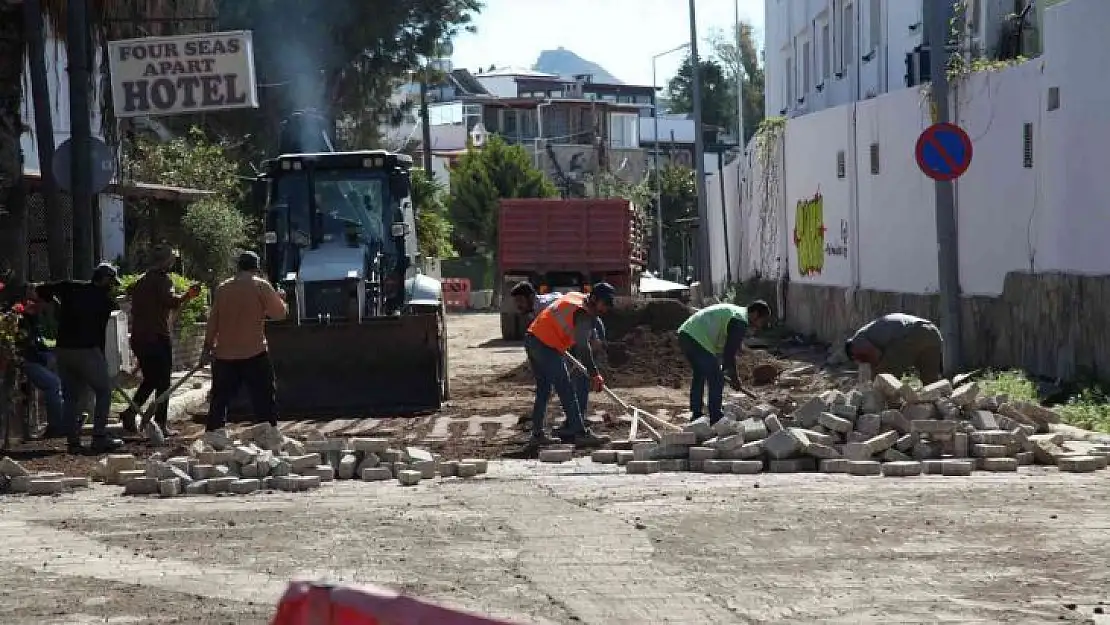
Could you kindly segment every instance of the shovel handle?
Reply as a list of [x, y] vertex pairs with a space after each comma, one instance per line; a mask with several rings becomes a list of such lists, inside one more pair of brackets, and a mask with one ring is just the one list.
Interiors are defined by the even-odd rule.
[[203, 361], [195, 366], [184, 375], [168, 389], [156, 397], [142, 414], [142, 421], [140, 427], [140, 431], [149, 424], [159, 404], [167, 400], [194, 375], [200, 371], [204, 366]]

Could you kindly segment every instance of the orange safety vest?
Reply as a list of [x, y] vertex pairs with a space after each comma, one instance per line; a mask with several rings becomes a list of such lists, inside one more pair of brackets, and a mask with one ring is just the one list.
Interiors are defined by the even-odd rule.
[[527, 332], [544, 344], [562, 354], [567, 352], [574, 344], [574, 315], [580, 310], [585, 310], [586, 293], [571, 292], [564, 295], [541, 311], [529, 326]]

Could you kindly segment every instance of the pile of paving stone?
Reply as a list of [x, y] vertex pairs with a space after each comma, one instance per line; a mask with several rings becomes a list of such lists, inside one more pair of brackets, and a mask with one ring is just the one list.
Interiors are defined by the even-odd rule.
[[290, 492], [309, 491], [335, 480], [383, 481], [396, 479], [402, 486], [414, 486], [423, 480], [444, 477], [470, 478], [486, 472], [486, 460], [441, 461], [425, 450], [415, 448], [393, 449], [386, 438], [329, 438], [315, 432], [303, 441], [284, 436], [280, 444], [265, 444], [271, 429], [264, 424], [247, 430], [226, 448], [217, 449], [202, 440], [195, 441], [189, 448], [175, 455], [156, 454], [143, 462], [130, 455], [110, 455], [100, 461], [97, 478], [108, 484], [123, 486], [125, 495], [158, 495], [164, 497], [187, 495], [251, 494], [258, 491], [273, 490]]
[[[1052, 433], [1049, 426], [1061, 420], [1055, 412], [1030, 402], [1012, 401], [1006, 395], [981, 395], [977, 382], [954, 385], [946, 379], [918, 389], [886, 373], [850, 392], [831, 390], [810, 399], [787, 416], [765, 403], [746, 410], [738, 404], [729, 405], [724, 418], [712, 425], [704, 418], [691, 422], [680, 432], [664, 434], [659, 442], [629, 442], [630, 449], [609, 449], [593, 452], [594, 462], [622, 464], [630, 474], [646, 474], [664, 471], [752, 474], [766, 471], [780, 473], [817, 471], [862, 476], [969, 475], [972, 471], [1013, 472], [1023, 465], [1054, 465], [1066, 472], [1091, 472], [1107, 468], [1110, 446], [1095, 446], [1084, 455], [1065, 450], [1063, 435]], [[541, 456], [541, 460], [560, 463], [566, 453], [556, 448]]]
[[0, 461], [0, 493], [11, 493], [35, 495], [51, 495], [60, 494], [71, 490], [89, 487], [89, 477], [72, 477], [56, 472], [31, 472], [17, 462], [8, 457], [3, 457]]

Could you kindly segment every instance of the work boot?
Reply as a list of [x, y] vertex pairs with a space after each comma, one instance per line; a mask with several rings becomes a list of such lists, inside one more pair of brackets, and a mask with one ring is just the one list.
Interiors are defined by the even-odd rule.
[[134, 409], [129, 407], [120, 413], [119, 417], [124, 431], [130, 434], [138, 434], [138, 414]]
[[217, 430], [207, 431], [203, 437], [203, 441], [217, 451], [225, 450], [232, 447], [232, 442], [226, 433], [225, 429], [222, 428]]
[[549, 446], [560, 443], [559, 441], [547, 435], [546, 431], [545, 432], [533, 433], [526, 444], [527, 447], [536, 448]]
[[595, 435], [592, 431], [587, 430], [576, 435], [573, 439], [573, 443], [575, 447], [586, 448], [602, 447], [611, 443], [611, 437]]
[[158, 420], [157, 423], [158, 428], [160, 429], [162, 433], [164, 438], [168, 438], [178, 436], [181, 432], [171, 429], [166, 421], [162, 420]]
[[79, 454], [83, 453], [84, 449], [81, 441], [79, 437], [77, 438], [70, 436], [67, 441], [67, 453], [72, 454]]
[[107, 435], [93, 436], [91, 448], [93, 452], [98, 454], [112, 452], [122, 447], [123, 441]]

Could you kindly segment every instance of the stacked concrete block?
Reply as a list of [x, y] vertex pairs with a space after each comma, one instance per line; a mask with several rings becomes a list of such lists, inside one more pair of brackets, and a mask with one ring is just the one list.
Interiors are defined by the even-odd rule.
[[0, 493], [10, 493], [34, 495], [56, 495], [80, 488], [86, 488], [90, 485], [87, 477], [70, 477], [58, 472], [31, 472], [17, 462], [8, 457], [3, 457], [0, 461]]
[[[166, 458], [158, 452], [145, 461], [123, 454], [106, 456], [98, 465], [97, 477], [107, 484], [123, 486], [126, 495], [157, 495], [163, 497], [186, 495], [245, 495], [261, 491], [305, 492], [335, 480], [394, 481], [402, 485], [412, 485], [441, 476], [472, 477], [486, 472], [486, 460], [477, 460], [442, 462], [429, 452], [418, 448], [394, 449], [385, 438], [330, 438], [317, 432], [309, 432], [301, 441], [282, 435], [265, 424], [247, 429], [227, 448], [215, 449], [202, 440], [192, 442], [185, 455]], [[79, 486], [63, 476], [44, 476], [62, 482], [62, 489]], [[0, 469], [13, 469], [0, 461]]]
[[[1097, 446], [1081, 455], [1066, 449], [1061, 435], [1051, 433], [1049, 426], [1061, 420], [1054, 412], [1033, 403], [1011, 401], [1006, 395], [984, 396], [976, 382], [956, 384], [946, 379], [921, 387], [910, 386], [890, 374], [882, 374], [850, 391], [830, 390], [801, 403], [791, 414], [784, 414], [768, 403], [745, 409], [740, 403], [725, 404], [725, 417], [713, 424], [706, 417], [687, 423], [681, 432], [667, 433], [659, 442], [636, 442], [629, 451], [598, 455], [595, 461], [634, 467], [628, 473], [643, 473], [686, 464], [687, 470], [715, 474], [752, 472], [757, 465], [769, 472], [820, 472], [865, 476], [905, 477], [922, 475], [965, 476], [975, 471], [1010, 472], [1029, 464], [1058, 465], [1063, 472], [1101, 471], [1110, 457], [1110, 446]], [[742, 461], [741, 470], [731, 469]]]

